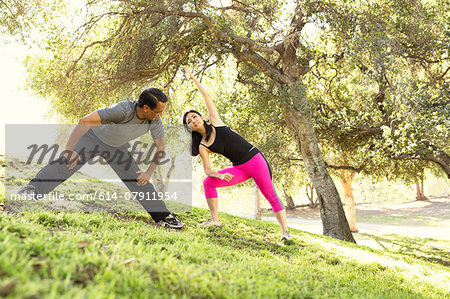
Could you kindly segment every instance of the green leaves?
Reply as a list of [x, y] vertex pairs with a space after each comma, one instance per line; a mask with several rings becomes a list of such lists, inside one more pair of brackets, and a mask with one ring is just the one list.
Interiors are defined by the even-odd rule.
[[[324, 153], [332, 160], [340, 152], [353, 159], [347, 163], [358, 166], [369, 161], [374, 167], [367, 167], [367, 174], [382, 175], [387, 172], [402, 175], [402, 163], [413, 163], [437, 152], [448, 152], [449, 111], [448, 54], [450, 39], [448, 22], [449, 6], [445, 1], [356, 1], [306, 1], [298, 4], [301, 31], [292, 36], [292, 43], [298, 43], [291, 66], [283, 56], [287, 48], [277, 47], [294, 29], [291, 24], [296, 8], [292, 3], [277, 1], [235, 1], [226, 6], [199, 1], [93, 1], [76, 9], [69, 3], [47, 0], [33, 6], [17, 0], [12, 15], [5, 6], [1, 12], [6, 16], [2, 27], [26, 33], [28, 38], [47, 51], [48, 56], [38, 55], [27, 60], [31, 87], [50, 99], [56, 111], [71, 122], [92, 111], [126, 98], [133, 99], [144, 86], [157, 85], [183, 97], [187, 94], [176, 90], [184, 88], [178, 74], [182, 65], [188, 65], [203, 73], [214, 67], [211, 87], [217, 89], [217, 98], [223, 98], [222, 111], [224, 118], [248, 139], [261, 147], [279, 169], [287, 169], [299, 163], [298, 148], [286, 127], [283, 113], [285, 106], [299, 106], [298, 98], [288, 86], [279, 84], [288, 75], [298, 86], [298, 96], [306, 95]], [[176, 99], [167, 119], [176, 122], [183, 107], [183, 99]], [[314, 37], [306, 37], [302, 22], [313, 24]], [[218, 74], [236, 70], [229, 78]], [[430, 151], [424, 142], [439, 149]]]

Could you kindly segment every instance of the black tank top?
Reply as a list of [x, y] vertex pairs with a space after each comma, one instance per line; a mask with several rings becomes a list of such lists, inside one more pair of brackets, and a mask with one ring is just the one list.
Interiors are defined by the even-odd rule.
[[243, 164], [248, 161], [252, 158], [259, 153], [259, 150], [247, 141], [240, 135], [231, 129], [227, 126], [222, 126], [218, 127], [214, 127], [216, 131], [216, 136], [214, 141], [209, 147], [201, 143], [201, 145], [206, 146], [211, 152], [222, 154], [232, 162], [233, 166], [239, 165]]

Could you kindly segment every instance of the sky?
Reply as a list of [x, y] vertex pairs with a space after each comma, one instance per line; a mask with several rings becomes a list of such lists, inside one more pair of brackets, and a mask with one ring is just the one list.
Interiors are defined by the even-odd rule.
[[5, 153], [5, 124], [46, 124], [57, 123], [57, 121], [49, 115], [50, 107], [49, 101], [47, 101], [26, 88], [26, 74], [23, 62], [24, 57], [33, 51], [13, 40], [14, 38], [4, 35], [0, 35], [0, 87], [1, 109], [0, 140], [0, 153]]

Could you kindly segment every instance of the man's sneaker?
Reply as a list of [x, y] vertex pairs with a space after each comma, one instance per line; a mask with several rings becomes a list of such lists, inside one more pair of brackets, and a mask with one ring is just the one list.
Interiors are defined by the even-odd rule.
[[171, 213], [162, 220], [158, 222], [158, 224], [164, 227], [166, 227], [178, 229], [183, 228], [185, 225], [186, 224], [182, 222], [175, 213]]
[[220, 220], [218, 221], [213, 221], [211, 217], [199, 225], [204, 227], [209, 226], [222, 227], [221, 221]]
[[292, 238], [290, 232], [291, 231], [283, 230], [282, 231], [281, 242], [285, 240], [288, 241], [290, 241]]
[[36, 189], [35, 188], [33, 185], [28, 184], [24, 186], [16, 193], [19, 195], [27, 195], [27, 196], [35, 194]]

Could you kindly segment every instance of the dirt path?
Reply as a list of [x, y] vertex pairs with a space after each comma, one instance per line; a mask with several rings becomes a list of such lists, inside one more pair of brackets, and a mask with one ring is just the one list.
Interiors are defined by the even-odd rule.
[[[356, 204], [356, 213], [357, 221], [358, 223], [358, 218], [365, 219], [380, 217], [392, 217], [405, 216], [405, 218], [424, 217], [432, 217], [437, 219], [435, 220], [450, 220], [450, 196], [446, 196], [442, 197], [429, 197], [429, 201], [415, 201], [399, 203], [362, 203]], [[316, 208], [304, 207], [302, 208], [298, 208], [294, 210], [288, 210], [287, 214], [289, 218], [310, 219], [320, 219], [320, 212], [318, 207]]]
[[[394, 234], [404, 235], [410, 237], [441, 239], [442, 240], [450, 240], [450, 196], [442, 197], [430, 197], [428, 201], [418, 201], [399, 203], [364, 203], [356, 205], [356, 223], [359, 233], [355, 233], [354, 236], [358, 244], [364, 245], [381, 250], [381, 245], [370, 238], [365, 234], [377, 235]], [[294, 228], [318, 234], [322, 234], [322, 225], [319, 208], [313, 208], [306, 207], [288, 211], [288, 226]], [[263, 216], [262, 220], [277, 222], [273, 216]]]

